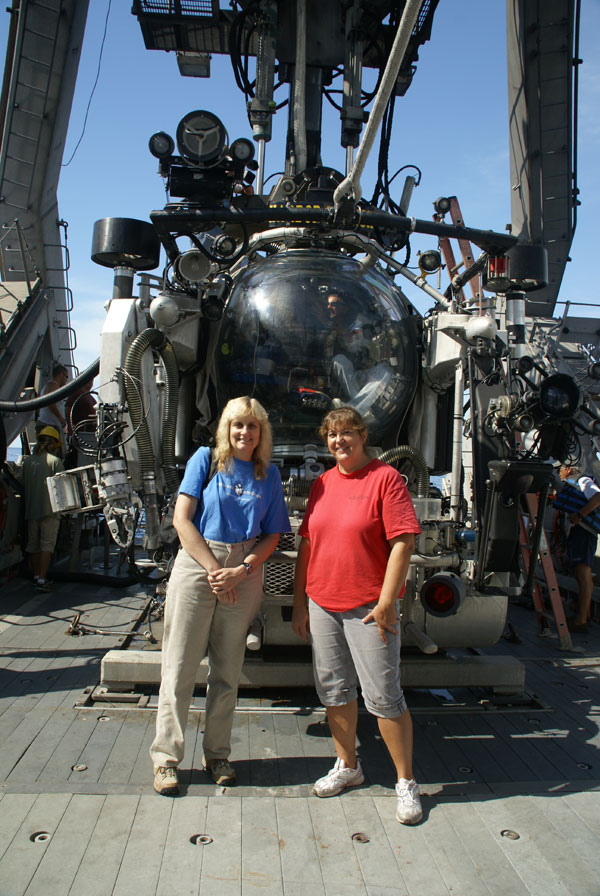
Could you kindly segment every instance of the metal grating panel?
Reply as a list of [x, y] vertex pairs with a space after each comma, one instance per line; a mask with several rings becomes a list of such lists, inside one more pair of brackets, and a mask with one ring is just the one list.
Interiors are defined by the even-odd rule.
[[282, 596], [293, 597], [294, 564], [290, 563], [270, 562], [268, 560], [264, 567], [263, 578], [263, 589], [266, 596], [278, 597]]
[[296, 549], [295, 540], [295, 536], [293, 532], [285, 533], [281, 535], [276, 549], [283, 551], [292, 551]]
[[134, 12], [172, 15], [216, 17], [219, 12], [219, 0], [140, 0], [134, 7]]

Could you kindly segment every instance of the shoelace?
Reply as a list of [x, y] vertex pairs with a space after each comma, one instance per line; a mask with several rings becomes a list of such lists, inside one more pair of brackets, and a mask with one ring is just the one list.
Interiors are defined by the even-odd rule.
[[415, 803], [417, 793], [415, 784], [405, 784], [401, 789], [399, 793], [397, 790], [397, 795], [402, 801], [404, 805], [411, 805]]

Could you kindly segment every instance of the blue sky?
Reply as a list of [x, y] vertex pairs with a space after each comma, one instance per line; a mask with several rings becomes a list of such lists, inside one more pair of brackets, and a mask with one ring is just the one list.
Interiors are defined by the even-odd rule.
[[[105, 303], [112, 295], [112, 272], [95, 264], [89, 259], [94, 221], [109, 216], [147, 219], [150, 211], [165, 204], [164, 186], [147, 146], [150, 135], [162, 129], [174, 135], [178, 121], [191, 109], [207, 109], [220, 115], [231, 139], [251, 136], [242, 95], [236, 87], [228, 58], [213, 57], [211, 80], [181, 78], [174, 55], [145, 50], [139, 26], [126, 0], [112, 0], [99, 79], [93, 96], [83, 138], [72, 161], [62, 170], [58, 196], [60, 216], [68, 222], [68, 239], [71, 258], [70, 283], [76, 301], [71, 321], [78, 335], [77, 364], [82, 370], [98, 356]], [[413, 195], [409, 214], [430, 220], [433, 200], [442, 195], [457, 195], [466, 225], [503, 231], [510, 220], [510, 194], [505, 46], [505, 0], [441, 0], [434, 21], [432, 40], [422, 48], [413, 87], [396, 103], [395, 129], [390, 156], [390, 171], [411, 163], [422, 169], [421, 183]], [[580, 71], [579, 124], [579, 183], [581, 203], [577, 230], [560, 295], [561, 300], [597, 302], [596, 271], [589, 261], [596, 256], [595, 203], [600, 194], [600, 62], [596, 37], [600, 32], [600, 0], [583, 0], [580, 54], [584, 61]], [[85, 115], [97, 70], [109, 0], [91, 0], [64, 161], [70, 158], [82, 132]], [[326, 104], [322, 163], [343, 171], [345, 154], [339, 143], [339, 114]], [[284, 109], [275, 116], [273, 141], [267, 148], [266, 176], [282, 169], [286, 113]], [[362, 181], [364, 195], [372, 193], [377, 150], [375, 146]], [[401, 287], [422, 312], [427, 310], [428, 300], [405, 280]], [[414, 260], [417, 250], [435, 247], [434, 239], [414, 237], [412, 243]], [[0, 19], [0, 42], [4, 47], [9, 16]], [[397, 177], [398, 199], [404, 177]]]

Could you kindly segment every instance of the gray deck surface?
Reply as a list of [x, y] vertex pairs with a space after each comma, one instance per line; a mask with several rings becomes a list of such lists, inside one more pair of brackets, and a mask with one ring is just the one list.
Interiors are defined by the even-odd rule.
[[[322, 711], [311, 691], [242, 692], [235, 718], [232, 757], [238, 771], [238, 786], [217, 788], [201, 769], [203, 694], [195, 697], [188, 728], [180, 798], [163, 798], [153, 793], [148, 747], [153, 735], [156, 693], [149, 693], [138, 703], [91, 701], [89, 692], [97, 685], [103, 653], [124, 643], [120, 635], [66, 634], [76, 611], [85, 627], [128, 631], [147, 603], [147, 594], [136, 586], [123, 589], [76, 583], [57, 585], [52, 594], [38, 595], [24, 579], [14, 579], [0, 588], [0, 896], [66, 896], [170, 894], [291, 894], [446, 896], [450, 894], [520, 894], [600, 896], [600, 686], [600, 625], [588, 635], [574, 635], [575, 652], [560, 652], [555, 638], [537, 638], [534, 613], [512, 605], [509, 617], [521, 643], [502, 641], [487, 653], [516, 655], [526, 663], [528, 700], [505, 705], [476, 690], [449, 693], [407, 692], [415, 727], [415, 771], [423, 793], [424, 821], [413, 829], [396, 823], [392, 767], [370, 715], [360, 713], [359, 748], [367, 779], [363, 787], [323, 801], [312, 795], [312, 782], [332, 766], [333, 747]], [[204, 846], [190, 842], [199, 834], [213, 839]], [[351, 839], [359, 831], [369, 842]]]

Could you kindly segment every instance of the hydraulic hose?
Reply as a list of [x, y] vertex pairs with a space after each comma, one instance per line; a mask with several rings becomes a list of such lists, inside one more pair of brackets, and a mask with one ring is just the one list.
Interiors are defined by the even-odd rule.
[[165, 413], [162, 441], [162, 458], [164, 470], [165, 482], [168, 490], [172, 493], [176, 492], [179, 486], [179, 479], [175, 459], [176, 430], [179, 392], [179, 371], [175, 353], [171, 343], [167, 341], [160, 352], [165, 367], [167, 382]]
[[138, 335], [133, 341], [128, 351], [124, 366], [126, 374], [125, 387], [132, 426], [134, 430], [140, 456], [140, 465], [142, 474], [154, 473], [155, 468], [153, 447], [149, 429], [145, 416], [141, 392], [137, 387], [143, 355], [148, 348], [155, 348], [160, 354], [165, 366], [167, 381], [165, 415], [160, 449], [166, 484], [169, 491], [176, 491], [178, 485], [175, 462], [175, 436], [177, 412], [179, 374], [174, 352], [166, 337], [156, 329], [148, 328]]
[[391, 464], [401, 459], [408, 459], [411, 463], [417, 475], [417, 496], [425, 498], [429, 496], [430, 479], [427, 465], [423, 456], [419, 451], [408, 445], [403, 445], [388, 450], [381, 454], [379, 458], [382, 462]]
[[31, 399], [16, 401], [0, 400], [0, 412], [20, 412], [33, 411], [50, 405], [67, 397], [78, 390], [80, 386], [92, 379], [99, 373], [100, 361], [98, 357], [91, 365], [68, 384], [48, 394]]

